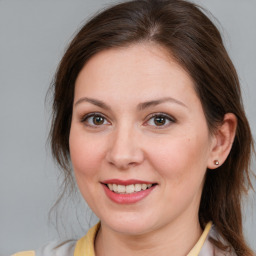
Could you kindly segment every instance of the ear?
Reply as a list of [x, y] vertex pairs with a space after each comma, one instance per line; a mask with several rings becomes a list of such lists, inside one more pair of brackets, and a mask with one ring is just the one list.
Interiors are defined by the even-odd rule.
[[218, 127], [216, 132], [212, 135], [212, 145], [207, 167], [210, 169], [214, 169], [217, 168], [224, 163], [230, 152], [235, 137], [237, 124], [237, 120], [236, 116], [232, 113], [226, 113], [224, 117], [222, 124]]

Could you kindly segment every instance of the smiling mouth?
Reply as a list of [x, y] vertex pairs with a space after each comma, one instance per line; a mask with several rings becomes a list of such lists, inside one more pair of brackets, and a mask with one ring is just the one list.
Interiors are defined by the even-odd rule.
[[156, 183], [148, 184], [134, 184], [124, 185], [116, 184], [112, 184], [108, 183], [110, 184], [103, 184], [105, 185], [109, 188], [108, 189], [115, 193], [120, 194], [130, 194], [135, 193], [146, 190], [152, 187], [153, 186], [157, 185]]

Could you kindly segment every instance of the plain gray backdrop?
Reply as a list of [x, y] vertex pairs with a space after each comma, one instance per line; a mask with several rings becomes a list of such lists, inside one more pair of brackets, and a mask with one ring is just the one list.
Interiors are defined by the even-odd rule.
[[[78, 29], [87, 19], [99, 9], [107, 6], [114, 1], [104, 0], [0, 0], [0, 143], [0, 256], [6, 255], [23, 250], [34, 249], [53, 239], [58, 239], [58, 234], [53, 226], [48, 224], [48, 212], [57, 195], [58, 187], [57, 177], [58, 171], [51, 158], [49, 147], [46, 146], [47, 134], [49, 130], [49, 122], [50, 108], [45, 102], [46, 93], [59, 61], [67, 44]], [[254, 136], [256, 136], [256, 48], [256, 0], [200, 0], [196, 2], [210, 10], [219, 21], [218, 26], [222, 32], [226, 46], [237, 69], [241, 80], [245, 106]], [[244, 205], [244, 227], [247, 240], [254, 250], [256, 250], [256, 230], [255, 195], [251, 191], [249, 199]], [[61, 237], [78, 236], [83, 235], [76, 217], [75, 206], [71, 206], [68, 214], [70, 218], [62, 220], [66, 227], [70, 225], [71, 229], [65, 232], [60, 228]], [[82, 205], [79, 215], [86, 220], [81, 223], [85, 231], [89, 228], [91, 213]], [[96, 220], [92, 216], [91, 226]]]

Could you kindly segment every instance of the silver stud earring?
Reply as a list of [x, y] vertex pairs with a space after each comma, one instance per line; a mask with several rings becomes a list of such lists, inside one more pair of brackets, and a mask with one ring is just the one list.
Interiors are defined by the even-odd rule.
[[219, 161], [218, 160], [214, 160], [214, 164], [217, 165], [219, 165]]

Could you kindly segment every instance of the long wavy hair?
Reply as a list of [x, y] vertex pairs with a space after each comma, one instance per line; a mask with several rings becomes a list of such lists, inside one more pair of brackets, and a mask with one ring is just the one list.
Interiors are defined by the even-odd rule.
[[[205, 11], [195, 4], [182, 0], [136, 0], [118, 4], [104, 10], [86, 23], [74, 38], [68, 47], [60, 63], [52, 85], [53, 93], [53, 115], [50, 135], [52, 152], [55, 159], [64, 171], [64, 181], [66, 185], [73, 184], [73, 179], [70, 161], [69, 142], [69, 135], [71, 122], [74, 93], [74, 87], [77, 76], [87, 61], [94, 55], [101, 51], [112, 48], [128, 46], [132, 44], [152, 42], [164, 47], [191, 76], [195, 85], [195, 90], [201, 102], [208, 125], [209, 131], [213, 132], [222, 121], [225, 113], [233, 113], [237, 117], [238, 123], [235, 139], [229, 156], [222, 166], [215, 170], [207, 170], [199, 211], [199, 219], [202, 229], [210, 219], [221, 235], [235, 251], [238, 256], [254, 254], [248, 247], [244, 239], [242, 228], [241, 200], [243, 195], [252, 185], [250, 179], [250, 165], [253, 148], [253, 140], [242, 102], [238, 76], [225, 48], [219, 31], [209, 18], [205, 15]], [[219, 241], [213, 241], [217, 246], [224, 250], [229, 250]]]

